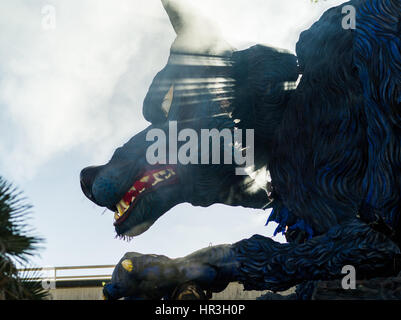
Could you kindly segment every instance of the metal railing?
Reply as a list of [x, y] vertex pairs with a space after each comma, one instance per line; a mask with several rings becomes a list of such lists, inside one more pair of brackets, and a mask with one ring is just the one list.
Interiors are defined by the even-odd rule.
[[[106, 280], [111, 279], [111, 273], [105, 274], [106, 273], [96, 274], [89, 272], [94, 270], [109, 269], [114, 269], [116, 265], [92, 265], [90, 266], [64, 266], [54, 267], [32, 268], [28, 268], [18, 269], [18, 271], [22, 276], [22, 278], [33, 280], [39, 280], [62, 281], [87, 280]], [[79, 274], [61, 275], [59, 273], [64, 273], [69, 271], [73, 271]], [[42, 275], [43, 271], [47, 274]], [[34, 276], [29, 276], [30, 273]], [[40, 276], [37, 276], [39, 272]]]

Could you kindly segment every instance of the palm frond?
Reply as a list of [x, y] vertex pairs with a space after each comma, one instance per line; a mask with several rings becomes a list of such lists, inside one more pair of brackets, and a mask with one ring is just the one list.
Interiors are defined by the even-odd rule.
[[36, 254], [39, 249], [43, 239], [33, 234], [33, 230], [28, 224], [32, 206], [28, 204], [25, 197], [14, 187], [0, 176], [0, 299], [41, 299], [45, 298], [47, 293], [43, 289], [40, 281], [35, 279], [40, 277], [31, 274], [27, 276], [19, 275], [16, 267], [16, 263], [25, 265], [29, 264], [29, 259]]

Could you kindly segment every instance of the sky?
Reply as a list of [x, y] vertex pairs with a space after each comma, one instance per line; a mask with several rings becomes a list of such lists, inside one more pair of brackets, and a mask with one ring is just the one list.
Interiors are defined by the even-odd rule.
[[[166, 64], [171, 44], [176, 37], [160, 0], [51, 0], [5, 0], [0, 2], [0, 175], [22, 190], [33, 206], [32, 218], [29, 222], [37, 234], [46, 239], [40, 254], [32, 262], [39, 266], [68, 266], [114, 264], [128, 251], [163, 254], [173, 258], [183, 256], [211, 244], [233, 243], [256, 234], [272, 237], [275, 225], [264, 226], [270, 211], [255, 210], [217, 205], [206, 208], [193, 207], [188, 204], [181, 204], [164, 215], [145, 233], [129, 242], [116, 239], [113, 224], [113, 213], [100, 208], [85, 198], [80, 188], [79, 173], [86, 166], [104, 164], [109, 160], [115, 149], [149, 125], [142, 115], [142, 103], [152, 79]], [[237, 49], [244, 49], [259, 42], [295, 52], [295, 45], [301, 32], [309, 27], [329, 8], [345, 2], [337, 0], [320, 0], [318, 4], [307, 0], [187, 0], [199, 13], [207, 16], [216, 23], [227, 41]], [[281, 242], [285, 239], [279, 236], [274, 239]]]

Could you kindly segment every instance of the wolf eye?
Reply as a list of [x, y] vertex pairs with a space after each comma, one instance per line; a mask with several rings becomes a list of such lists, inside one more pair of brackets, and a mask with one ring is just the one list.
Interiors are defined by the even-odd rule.
[[162, 109], [165, 114], [166, 118], [167, 118], [168, 115], [171, 107], [174, 95], [174, 85], [172, 85], [167, 93], [164, 98], [162, 104]]

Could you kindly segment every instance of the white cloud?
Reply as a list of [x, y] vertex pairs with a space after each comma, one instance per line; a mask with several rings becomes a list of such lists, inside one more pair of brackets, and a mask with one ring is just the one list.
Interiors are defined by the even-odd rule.
[[[13, 173], [15, 178], [34, 178], [36, 169], [57, 154], [66, 152], [77, 146], [84, 146], [86, 151], [95, 153], [97, 161], [105, 161], [116, 147], [147, 125], [142, 117], [141, 108], [143, 99], [152, 78], [167, 60], [169, 47], [174, 37], [173, 31], [159, 1], [123, 0], [116, 2], [105, 0], [31, 2], [17, 1], [2, 1], [0, 5], [0, 104], [2, 111], [0, 118], [1, 130], [0, 150], [6, 150], [0, 160], [4, 171]], [[239, 49], [253, 43], [266, 43], [290, 49], [294, 48], [299, 32], [318, 18], [325, 8], [344, 1], [322, 1], [318, 4], [313, 4], [306, 0], [286, 0], [276, 1], [254, 0], [251, 6], [248, 0], [205, 0], [201, 1], [189, 0], [196, 9], [208, 16], [218, 24], [226, 38]], [[48, 4], [53, 5], [56, 13], [56, 30], [43, 30], [41, 9]]]
[[258, 43], [266, 44], [295, 51], [295, 45], [299, 37], [300, 32], [309, 28], [322, 14], [326, 10], [331, 7], [346, 2], [343, 0], [321, 0], [317, 3], [313, 3], [309, 0], [273, 0], [269, 1], [263, 0], [237, 0], [233, 1], [225, 0], [224, 1], [206, 0], [199, 1], [195, 0], [187, 0], [201, 12], [207, 15], [217, 23], [226, 39], [233, 45], [239, 49], [247, 48], [246, 46]]
[[[65, 152], [78, 145], [86, 145], [93, 148], [98, 145], [110, 147], [103, 157], [110, 156], [110, 149], [122, 142], [120, 137], [126, 138], [147, 125], [141, 115], [141, 105], [149, 83], [155, 72], [162, 67], [162, 60], [166, 60], [170, 43], [174, 37], [172, 30], [167, 31], [168, 21], [162, 10], [161, 4], [142, 6], [137, 2], [121, 0], [117, 6], [110, 1], [72, 1], [56, 3], [56, 29], [46, 31], [41, 28], [41, 6], [18, 2], [1, 2], [1, 20], [8, 26], [0, 31], [0, 68], [1, 72], [0, 97], [3, 113], [1, 122], [12, 122], [12, 132], [2, 132], [2, 136], [14, 142], [10, 144], [3, 140], [0, 144], [3, 149], [7, 143], [7, 153], [2, 153], [3, 166], [17, 176], [34, 176], [35, 169], [60, 152]], [[160, 33], [164, 33], [165, 40], [158, 43], [163, 50], [153, 50], [149, 42], [145, 48], [146, 37], [158, 38]], [[128, 77], [133, 89], [128, 93], [121, 81], [127, 71], [135, 73], [135, 79]], [[152, 25], [151, 29], [145, 29], [146, 22]], [[96, 147], [98, 157], [102, 155]], [[139, 69], [139, 75], [132, 68]], [[121, 99], [114, 99], [118, 94]]]

